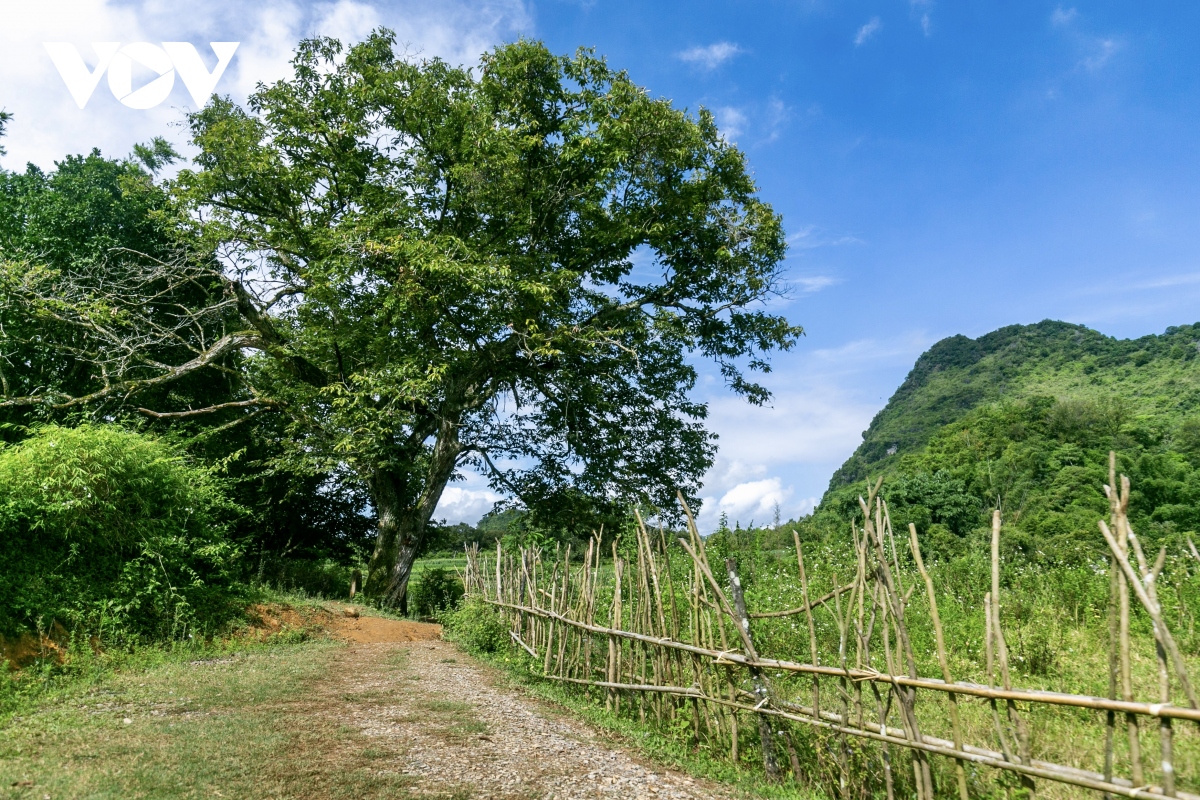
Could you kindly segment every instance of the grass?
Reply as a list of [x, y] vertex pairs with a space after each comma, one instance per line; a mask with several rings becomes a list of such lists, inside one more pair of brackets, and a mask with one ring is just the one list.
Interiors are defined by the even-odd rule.
[[[328, 672], [342, 646], [326, 640], [297, 644], [269, 645], [207, 659], [163, 663], [144, 670], [124, 670], [97, 684], [67, 690], [10, 720], [0, 731], [0, 785], [12, 797], [165, 798], [210, 797], [362, 797], [408, 797], [404, 776], [380, 774], [369, 766], [379, 755], [352, 729], [344, 726], [328, 731], [330, 724], [294, 707]], [[344, 762], [339, 770], [321, 769], [331, 757]]]
[[[190, 647], [148, 648], [60, 671], [22, 675], [20, 691], [10, 693], [8, 714], [0, 722], [0, 798], [173, 798], [206, 797], [305, 798], [409, 798], [409, 777], [379, 767], [380, 760], [403, 758], [395, 743], [370, 739], [345, 722], [345, 710], [386, 702], [383, 691], [339, 692], [337, 678], [345, 674], [346, 646], [329, 639], [311, 638], [307, 629], [287, 629], [263, 642], [247, 638]], [[393, 658], [381, 668], [389, 679], [407, 670], [402, 658]]]
[[436, 568], [442, 568], [452, 572], [457, 569], [460, 573], [465, 567], [467, 562], [465, 556], [456, 556], [454, 557], [420, 558], [415, 561], [413, 565], [410, 580], [415, 580], [419, 578], [422, 573], [429, 569]]

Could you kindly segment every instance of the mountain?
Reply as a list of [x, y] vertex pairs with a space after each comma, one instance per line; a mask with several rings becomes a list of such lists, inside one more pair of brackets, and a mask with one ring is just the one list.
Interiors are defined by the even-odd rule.
[[971, 532], [986, 527], [990, 511], [999, 503], [1007, 521], [1030, 537], [1029, 547], [1082, 552], [1097, 539], [1095, 519], [1107, 507], [1099, 485], [1107, 478], [1107, 452], [1118, 451], [1121, 470], [1134, 480], [1133, 519], [1157, 539], [1200, 530], [1200, 323], [1169, 328], [1162, 334], [1127, 340], [1111, 338], [1080, 325], [1047, 320], [1034, 325], [1012, 325], [974, 339], [959, 335], [941, 340], [920, 357], [905, 380], [864, 433], [862, 444], [834, 475], [817, 514], [852, 515], [867, 479], [882, 475], [894, 521], [932, 528], [933, 538], [952, 548]]

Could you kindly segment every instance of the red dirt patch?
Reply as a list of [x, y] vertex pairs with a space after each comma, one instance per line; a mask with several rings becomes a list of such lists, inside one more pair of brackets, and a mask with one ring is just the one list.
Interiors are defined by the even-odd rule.
[[442, 626], [436, 624], [363, 616], [355, 617], [341, 616], [324, 622], [325, 627], [336, 637], [355, 643], [389, 643], [437, 640], [441, 638]]
[[356, 606], [334, 606], [330, 608], [307, 608], [300, 610], [287, 606], [261, 605], [251, 606], [250, 612], [255, 621], [254, 627], [260, 636], [273, 634], [288, 629], [318, 628], [337, 638], [356, 643], [395, 643], [434, 640], [441, 639], [441, 625], [364, 615], [364, 609]]
[[[271, 604], [255, 604], [249, 608], [250, 626], [231, 637], [247, 636], [261, 640], [275, 634], [291, 630], [322, 631], [334, 637], [353, 643], [394, 643], [441, 640], [442, 626], [435, 624], [362, 615], [363, 609], [350, 606], [329, 608], [311, 607], [298, 609], [287, 605]], [[61, 664], [67, 659], [66, 645], [68, 638], [65, 630], [56, 622], [49, 635], [36, 636], [29, 634], [7, 639], [0, 635], [0, 664], [7, 662], [8, 669], [17, 670], [41, 658], [51, 658]], [[343, 610], [354, 611], [361, 616], [347, 616]], [[93, 638], [92, 647], [99, 653], [99, 643]]]
[[[31, 633], [23, 633], [13, 640], [0, 636], [0, 664], [7, 664], [8, 669], [17, 670], [40, 659], [51, 659], [59, 664], [65, 663], [70, 636], [60, 623], [54, 620], [49, 631], [35, 636]], [[99, 652], [99, 641], [94, 636], [89, 640], [94, 651]]]
[[14, 639], [6, 639], [0, 636], [0, 662], [6, 662], [9, 669], [14, 670], [18, 669], [42, 658], [52, 658], [58, 663], [62, 663], [65, 658], [64, 650], [54, 641], [44, 635], [40, 637], [25, 633]]
[[334, 618], [333, 614], [324, 609], [316, 608], [305, 609], [303, 613], [290, 606], [274, 604], [256, 604], [249, 607], [248, 612], [252, 629], [260, 635], [277, 633], [286, 629], [303, 629], [318, 626], [327, 626]]

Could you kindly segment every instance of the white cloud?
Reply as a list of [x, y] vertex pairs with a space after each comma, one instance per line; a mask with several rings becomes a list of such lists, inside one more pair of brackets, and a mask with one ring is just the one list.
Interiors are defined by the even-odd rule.
[[928, 37], [932, 35], [931, 12], [934, 4], [933, 0], [910, 0], [910, 11], [918, 20], [924, 35]]
[[1095, 41], [1092, 46], [1090, 55], [1084, 58], [1080, 63], [1084, 69], [1093, 72], [1102, 68], [1121, 47], [1121, 43], [1112, 38], [1102, 38]]
[[715, 530], [720, 512], [724, 510], [733, 521], [767, 523], [773, 515], [772, 503], [780, 501], [782, 519], [797, 518], [813, 510], [831, 475], [860, 445], [862, 434], [910, 369], [916, 358], [933, 343], [933, 338], [923, 331], [899, 330], [885, 340], [865, 339], [777, 355], [774, 372], [759, 379], [774, 394], [768, 405], [757, 408], [730, 394], [714, 370], [702, 370], [698, 398], [708, 403], [708, 428], [719, 435], [717, 459], [704, 477], [698, 524], [705, 533]]
[[730, 479], [740, 480], [785, 462], [832, 463], [836, 466], [857, 447], [863, 431], [877, 410], [876, 405], [856, 397], [834, 384], [821, 381], [810, 388], [776, 391], [770, 406], [756, 407], [739, 398], [726, 394], [710, 401], [709, 409], [712, 428], [720, 434], [720, 455], [711, 476], [725, 478], [721, 483], [727, 486]]
[[398, 44], [410, 53], [441, 57], [453, 63], [474, 63], [482, 51], [530, 27], [530, 17], [521, 0], [492, 0], [474, 4], [463, 0], [408, 0], [388, 3], [353, 0], [311, 4], [282, 0], [267, 0], [253, 4], [224, 0], [181, 6], [156, 0], [40, 0], [34, 4], [0, 0], [0, 107], [15, 114], [4, 143], [9, 153], [2, 164], [19, 170], [27, 160], [49, 169], [55, 159], [99, 147], [107, 157], [128, 155], [134, 144], [162, 134], [182, 150], [187, 136], [179, 123], [194, 104], [180, 79], [164, 104], [148, 110], [133, 110], [118, 103], [103, 79], [83, 111], [78, 108], [41, 43], [57, 40], [74, 44], [91, 69], [96, 57], [90, 42], [184, 41], [194, 43], [209, 69], [216, 61], [207, 43], [213, 41], [237, 41], [242, 43], [215, 91], [242, 102], [259, 82], [269, 83], [290, 74], [289, 60], [299, 39], [312, 35], [333, 35], [350, 44], [381, 24], [395, 30]]
[[1077, 9], [1073, 8], [1064, 8], [1058, 5], [1051, 15], [1051, 24], [1060, 27], [1069, 25], [1077, 16]]
[[798, 285], [804, 293], [814, 293], [840, 282], [837, 278], [822, 275], [817, 276], [793, 278], [792, 282]]
[[760, 524], [770, 521], [776, 504], [782, 505], [792, 494], [791, 488], [782, 488], [780, 478], [768, 479], [738, 484], [723, 495], [718, 503], [719, 512], [726, 513], [731, 520], [741, 520], [749, 524], [754, 521]]
[[[451, 524], [462, 522], [474, 525], [486, 514], [492, 510], [495, 503], [503, 499], [501, 495], [487, 488], [477, 489], [465, 488], [450, 484], [443, 492], [433, 517]], [[478, 476], [470, 476], [467, 483], [477, 483], [470, 479]]]
[[1192, 285], [1200, 283], [1200, 273], [1190, 273], [1160, 277], [1133, 285], [1132, 288], [1137, 289], [1151, 289], [1168, 288], [1187, 285]]
[[874, 36], [882, 27], [882, 22], [878, 16], [872, 18], [858, 30], [854, 38], [854, 44], [859, 47]]
[[714, 69], [744, 51], [737, 44], [723, 41], [706, 46], [696, 46], [678, 53], [677, 57], [682, 61], [700, 66], [709, 70]]
[[765, 141], [769, 143], [778, 139], [791, 116], [791, 110], [780, 98], [774, 97], [768, 101], [765, 115], [768, 134]]
[[344, 44], [362, 40], [374, 29], [382, 25], [378, 10], [373, 6], [353, 0], [340, 0], [333, 5], [326, 7], [314, 26], [322, 35], [337, 39]]
[[744, 112], [734, 107], [725, 106], [712, 109], [719, 129], [726, 140], [731, 142], [736, 141], [739, 136], [745, 132], [748, 122], [748, 118]]
[[864, 244], [863, 240], [850, 235], [836, 235], [830, 234], [814, 225], [806, 225], [787, 237], [789, 246], [800, 249], [810, 249], [851, 244]]
[[813, 368], [826, 375], [832, 375], [874, 368], [882, 362], [903, 363], [910, 364], [936, 341], [922, 331], [907, 331], [882, 341], [872, 338], [854, 340], [835, 347], [812, 350]]

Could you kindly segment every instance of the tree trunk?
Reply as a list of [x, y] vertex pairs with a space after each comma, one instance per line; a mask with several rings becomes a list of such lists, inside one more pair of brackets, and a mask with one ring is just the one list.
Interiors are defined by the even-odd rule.
[[400, 608], [402, 613], [407, 613], [407, 588], [413, 564], [423, 540], [427, 525], [456, 466], [462, 448], [457, 438], [457, 425], [444, 421], [440, 427], [420, 493], [415, 504], [405, 503], [405, 497], [412, 495], [405, 490], [411, 477], [378, 470], [370, 482], [370, 490], [378, 519], [378, 532], [376, 546], [371, 559], [365, 590], [369, 596], [378, 597], [384, 606]]
[[419, 524], [413, 509], [403, 502], [402, 495], [403, 478], [387, 472], [378, 472], [370, 482], [370, 490], [377, 517], [377, 540], [368, 568], [368, 575], [364, 590], [368, 596], [376, 598], [386, 607], [399, 607], [405, 612], [407, 587], [412, 565], [424, 533], [423, 520]]

